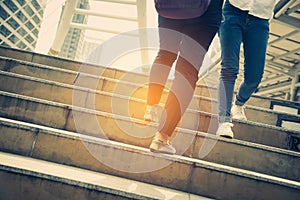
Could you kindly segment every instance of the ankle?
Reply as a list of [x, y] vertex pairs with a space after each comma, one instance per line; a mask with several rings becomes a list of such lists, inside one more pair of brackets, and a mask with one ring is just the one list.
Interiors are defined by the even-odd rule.
[[231, 122], [223, 122], [218, 124], [220, 125], [218, 126], [223, 125], [224, 125], [233, 127], [233, 123]]
[[164, 142], [168, 142], [170, 139], [171, 138], [167, 135], [163, 133], [157, 132], [155, 136], [155, 137]]
[[153, 105], [148, 105], [147, 103], [146, 108], [146, 110], [151, 110], [152, 106]]

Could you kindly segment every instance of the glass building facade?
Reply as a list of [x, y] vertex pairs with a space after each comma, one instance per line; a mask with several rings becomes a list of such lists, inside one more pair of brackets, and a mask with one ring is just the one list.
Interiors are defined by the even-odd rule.
[[34, 51], [37, 41], [39, 32], [43, 18], [44, 8], [42, 1], [36, 0], [2, 0], [0, 3], [0, 45], [32, 51]]
[[[83, 30], [76, 28], [70, 28], [66, 37], [64, 41], [63, 45], [59, 54], [62, 57], [70, 59], [80, 60], [81, 56], [81, 51], [83, 47], [84, 39], [84, 30]], [[87, 17], [83, 15], [79, 14], [75, 14], [73, 17], [72, 22], [82, 24], [86, 24], [87, 20]], [[88, 9], [89, 7], [89, 1], [87, 0], [79, 0], [77, 6], [77, 8], [84, 9]]]

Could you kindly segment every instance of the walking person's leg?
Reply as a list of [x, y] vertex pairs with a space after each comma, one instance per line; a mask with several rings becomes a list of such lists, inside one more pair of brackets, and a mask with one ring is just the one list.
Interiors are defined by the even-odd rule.
[[262, 79], [264, 70], [267, 46], [269, 34], [269, 24], [268, 20], [260, 19], [256, 17], [250, 16], [244, 34], [243, 44], [244, 48], [244, 79], [240, 86], [236, 95], [236, 99], [235, 104], [239, 106], [243, 106], [245, 104], [252, 94], [257, 88]]
[[163, 113], [159, 121], [158, 130], [150, 146], [150, 150], [156, 152], [160, 152], [165, 153], [174, 154], [176, 150], [169, 142], [176, 127], [181, 118], [181, 117], [188, 105], [193, 94], [194, 89], [198, 78], [197, 73], [198, 75], [198, 70], [192, 65], [187, 61], [181, 57], [179, 57], [175, 68], [179, 66], [183, 69], [184, 67], [184, 73], [180, 73], [177, 68], [176, 70], [175, 77], [167, 98]]
[[231, 127], [233, 126], [231, 116], [231, 110], [234, 91], [235, 82], [239, 71], [239, 64], [240, 48], [243, 36], [243, 27], [246, 21], [247, 13], [236, 8], [230, 5], [227, 0], [224, 6], [223, 11], [223, 17], [219, 32], [219, 35], [221, 47], [221, 69], [219, 82], [218, 89], [218, 103], [219, 127], [216, 134], [222, 136], [232, 138], [233, 134]]
[[147, 105], [145, 114], [144, 118], [148, 121], [158, 121], [157, 110], [152, 107], [159, 104], [163, 91], [171, 69], [174, 62], [176, 60], [180, 42], [181, 42], [181, 36], [179, 33], [182, 27], [182, 23], [181, 22], [159, 16], [158, 20], [160, 48], [155, 59], [151, 68], [149, 80], [149, 84], [147, 98]]
[[[195, 87], [198, 80], [198, 73], [203, 62], [205, 56], [212, 41], [218, 30], [219, 26], [217, 22], [216, 25], [208, 25], [201, 20], [198, 23], [185, 25], [183, 32], [190, 36], [185, 36], [182, 41], [180, 48], [180, 55], [176, 63], [175, 70], [175, 77], [171, 86], [169, 95], [166, 101], [165, 110], [162, 117], [160, 122], [158, 131], [167, 135], [171, 137], [175, 128], [186, 110], [193, 96]], [[202, 32], [202, 35], [197, 33]]]
[[195, 86], [198, 79], [198, 72], [208, 49], [219, 28], [221, 20], [221, 14], [222, 0], [216, 1], [211, 4], [207, 13], [198, 19], [188, 21], [183, 28], [183, 34], [186, 34], [182, 41], [180, 48], [180, 55], [176, 64], [175, 69], [176, 70], [175, 75], [166, 103], [165, 110], [159, 122], [158, 132], [150, 146], [150, 150], [167, 153], [175, 153], [175, 149], [168, 143], [176, 127], [189, 104], [193, 95]]
[[180, 56], [179, 57], [175, 67], [175, 77], [171, 86], [169, 94], [167, 98], [165, 108], [159, 123], [158, 132], [162, 133], [170, 138], [173, 132], [189, 104], [193, 94], [196, 84], [198, 80], [198, 69], [185, 59]]

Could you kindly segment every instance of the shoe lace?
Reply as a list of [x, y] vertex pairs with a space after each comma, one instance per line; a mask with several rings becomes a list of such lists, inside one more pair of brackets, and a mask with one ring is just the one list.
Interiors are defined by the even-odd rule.
[[236, 106], [235, 112], [237, 113], [235, 114], [241, 115], [245, 115], [244, 110], [244, 106]]

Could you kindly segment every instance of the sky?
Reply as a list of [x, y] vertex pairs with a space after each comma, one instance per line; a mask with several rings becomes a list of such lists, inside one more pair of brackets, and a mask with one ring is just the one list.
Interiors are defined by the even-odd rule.
[[[47, 54], [48, 50], [50, 49], [56, 35], [58, 25], [62, 7], [66, 0], [46, 0], [46, 5], [43, 22], [40, 29], [39, 37], [35, 51], [39, 53]], [[137, 14], [135, 6], [112, 3], [103, 2], [95, 0], [89, 0], [90, 5], [90, 10], [106, 14], [131, 17], [136, 17]], [[122, 32], [132, 31], [137, 29], [137, 23], [120, 21], [116, 23], [116, 21], [111, 19], [95, 17], [88, 17], [88, 25], [100, 28], [106, 28], [112, 30], [116, 30]], [[123, 68], [130, 69], [137, 66], [146, 65], [142, 61], [140, 54], [140, 52], [133, 52], [123, 56], [110, 65], [117, 67], [122, 66]], [[146, 0], [147, 4], [147, 9], [146, 13], [147, 17], [147, 27], [152, 28], [157, 28], [157, 13], [156, 13], [153, 0]], [[101, 32], [89, 31], [85, 31], [85, 38], [92, 38], [96, 42], [100, 43], [104, 41], [108, 41], [113, 35]], [[150, 66], [156, 55], [156, 51], [148, 51], [149, 63], [145, 63]], [[203, 66], [200, 70], [204, 70]]]
[[[44, 14], [44, 17], [40, 32], [39, 37], [37, 44], [36, 51], [42, 53], [47, 53], [52, 44], [55, 37], [61, 11], [62, 6], [66, 0], [47, 0], [46, 7]], [[134, 6], [123, 6], [113, 3], [103, 3], [94, 0], [90, 0], [91, 10], [96, 11], [107, 14], [114, 14], [118, 15], [131, 17], [135, 17], [136, 13]], [[131, 22], [127, 23], [114, 23], [110, 20], [104, 19], [105, 18], [99, 19], [99, 17], [89, 17], [88, 24], [97, 27], [106, 27], [113, 30], [128, 31], [133, 30], [137, 28], [136, 24]], [[147, 25], [149, 27], [157, 27], [157, 19], [153, 4], [153, 1], [147, 0], [147, 18], [148, 16]], [[100, 41], [109, 37], [111, 37], [111, 35], [105, 38], [107, 34], [91, 31], [87, 31], [86, 36], [90, 38], [98, 38]]]

